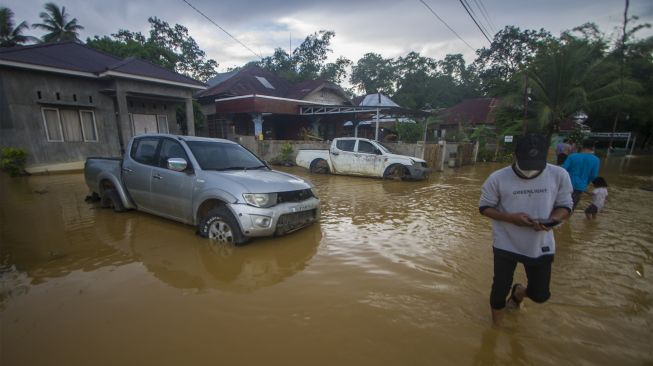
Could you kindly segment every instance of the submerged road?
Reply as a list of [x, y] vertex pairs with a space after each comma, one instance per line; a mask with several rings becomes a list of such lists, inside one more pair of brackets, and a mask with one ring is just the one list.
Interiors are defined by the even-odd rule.
[[[83, 202], [87, 192], [81, 174], [0, 178], [0, 364], [7, 365], [399, 365], [543, 364], [639, 365], [653, 363], [653, 192], [640, 188], [653, 186], [653, 162], [652, 158], [611, 159], [600, 168], [609, 185], [609, 201], [596, 221], [587, 221], [581, 211], [556, 231], [557, 253], [553, 268], [551, 301], [541, 305], [526, 301], [522, 310], [507, 314], [503, 328], [492, 329], [488, 299], [492, 275], [491, 229], [489, 220], [479, 215], [477, 207], [481, 183], [500, 164], [482, 164], [436, 173], [426, 182], [400, 182], [341, 176], [313, 175], [298, 167], [282, 169], [314, 181], [323, 204], [320, 223], [283, 237], [255, 240], [242, 248], [216, 244], [195, 235], [195, 228], [139, 212], [118, 214]], [[518, 267], [516, 280], [525, 281], [524, 268]], [[579, 207], [584, 209], [589, 202], [586, 197]]]

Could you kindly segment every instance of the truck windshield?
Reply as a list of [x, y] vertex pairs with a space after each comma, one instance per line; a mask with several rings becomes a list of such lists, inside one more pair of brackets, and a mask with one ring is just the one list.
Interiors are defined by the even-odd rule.
[[246, 149], [239, 145], [229, 143], [198, 141], [189, 141], [187, 143], [194, 156], [203, 170], [242, 170], [267, 168], [267, 166], [257, 157]]
[[395, 154], [395, 152], [387, 146], [378, 141], [375, 142], [381, 147], [381, 148], [384, 152], [392, 154]]

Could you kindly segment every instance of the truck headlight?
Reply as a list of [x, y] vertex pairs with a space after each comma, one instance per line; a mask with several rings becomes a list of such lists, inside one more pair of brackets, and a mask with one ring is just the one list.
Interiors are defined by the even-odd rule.
[[276, 205], [277, 201], [277, 193], [247, 193], [243, 195], [244, 201], [253, 206], [263, 208], [270, 207]]

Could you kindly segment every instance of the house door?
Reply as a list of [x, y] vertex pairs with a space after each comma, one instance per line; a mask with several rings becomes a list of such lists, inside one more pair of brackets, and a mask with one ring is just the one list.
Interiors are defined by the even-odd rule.
[[134, 135], [138, 135], [152, 133], [168, 133], [167, 116], [163, 115], [143, 114], [132, 114], [132, 127]]

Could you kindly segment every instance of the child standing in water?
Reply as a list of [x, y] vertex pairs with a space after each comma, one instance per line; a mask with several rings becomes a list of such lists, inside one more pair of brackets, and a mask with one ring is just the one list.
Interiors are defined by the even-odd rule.
[[594, 188], [592, 192], [586, 192], [592, 196], [592, 203], [586, 208], [585, 212], [587, 219], [595, 219], [597, 214], [603, 207], [607, 198], [608, 194], [607, 187], [608, 187], [607, 183], [604, 178], [600, 177], [596, 177], [592, 182]]

